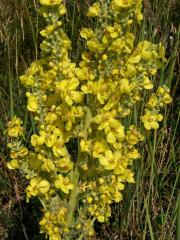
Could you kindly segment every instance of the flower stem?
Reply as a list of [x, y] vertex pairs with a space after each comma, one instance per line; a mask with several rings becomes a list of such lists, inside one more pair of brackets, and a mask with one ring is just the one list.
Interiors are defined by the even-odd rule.
[[68, 229], [71, 225], [72, 226], [74, 218], [74, 212], [76, 207], [77, 201], [77, 197], [79, 190], [78, 185], [79, 177], [79, 173], [77, 167], [75, 167], [75, 168], [72, 180], [74, 185], [74, 187], [70, 195], [69, 202], [69, 209], [66, 219], [66, 225]]

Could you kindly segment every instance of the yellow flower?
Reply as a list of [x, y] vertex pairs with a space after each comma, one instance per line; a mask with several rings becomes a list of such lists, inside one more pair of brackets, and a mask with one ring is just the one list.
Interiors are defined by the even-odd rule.
[[86, 68], [76, 68], [75, 72], [78, 79], [81, 80], [88, 80], [88, 72]]
[[131, 183], [135, 183], [134, 177], [134, 173], [130, 170], [128, 168], [124, 173], [124, 177], [127, 182]]
[[[94, 117], [92, 121], [95, 123], [101, 125], [98, 127], [98, 131], [99, 129], [100, 131], [107, 128], [108, 131], [109, 129], [109, 122], [112, 122], [110, 123], [114, 125], [111, 125], [111, 127], [115, 127], [119, 126], [119, 121], [115, 119], [112, 118], [116, 116], [116, 110], [112, 110], [112, 111], [107, 112], [99, 114], [98, 114]], [[113, 124], [117, 123], [117, 125], [115, 125]]]
[[12, 170], [13, 169], [18, 169], [19, 167], [19, 163], [17, 159], [15, 159], [11, 160], [11, 161], [7, 163], [7, 168]]
[[143, 14], [141, 12], [137, 12], [136, 14], [136, 18], [138, 22], [142, 21], [143, 19]]
[[66, 148], [66, 147], [63, 146], [64, 142], [62, 139], [58, 139], [53, 145], [52, 149], [54, 156], [59, 157], [59, 156], [63, 157], [68, 156], [68, 152]]
[[121, 93], [122, 94], [129, 94], [131, 90], [130, 85], [128, 79], [124, 78], [123, 78], [119, 81], [119, 85]]
[[17, 116], [13, 117], [11, 121], [9, 121], [7, 125], [8, 129], [7, 128], [7, 133], [9, 137], [18, 137], [22, 135], [23, 135], [24, 130], [22, 126], [20, 125], [22, 125], [22, 121], [18, 118], [16, 117]]
[[57, 165], [58, 169], [62, 172], [67, 172], [71, 170], [72, 170], [73, 166], [74, 165], [72, 161], [70, 161], [70, 157], [68, 156], [63, 158], [62, 158], [58, 161]]
[[36, 147], [36, 145], [43, 145], [44, 144], [46, 139], [45, 138], [45, 133], [44, 131], [44, 135], [37, 136], [39, 135], [33, 134], [31, 137], [31, 143], [33, 147]]
[[128, 8], [132, 6], [133, 4], [133, 0], [113, 0], [112, 3], [112, 9], [116, 11], [118, 11], [122, 9], [123, 8]]
[[152, 83], [147, 76], [144, 76], [143, 83], [143, 87], [146, 89], [152, 89], [153, 88], [153, 84]]
[[29, 86], [33, 86], [35, 82], [35, 78], [31, 75], [22, 75], [21, 77], [20, 75], [20, 80], [22, 84]]
[[38, 102], [37, 97], [33, 95], [29, 92], [27, 92], [26, 95], [28, 98], [27, 109], [32, 112], [37, 112], [38, 108]]
[[43, 171], [44, 170], [48, 172], [54, 171], [55, 170], [55, 166], [52, 160], [50, 159], [43, 159], [43, 163], [41, 167]]
[[135, 76], [137, 72], [136, 69], [136, 67], [132, 64], [126, 64], [127, 70], [126, 69], [126, 74], [131, 77]]
[[108, 127], [105, 130], [106, 135], [107, 133], [107, 139], [109, 143], [115, 143], [115, 137], [116, 139], [117, 140], [122, 141], [125, 137], [124, 126], [122, 126], [120, 122], [118, 120], [114, 119], [110, 119], [108, 123]]
[[90, 196], [88, 197], [87, 198], [87, 203], [89, 203], [89, 204], [93, 202], [93, 198]]
[[58, 180], [55, 180], [54, 184], [56, 188], [61, 190], [62, 191], [66, 194], [69, 194], [69, 191], [73, 189], [73, 184], [71, 183], [69, 178], [68, 177], [64, 177], [60, 174], [58, 174], [57, 179]]
[[155, 68], [150, 68], [149, 71], [150, 74], [154, 76], [157, 72], [157, 69]]
[[157, 90], [157, 95], [160, 96], [164, 94], [165, 92], [165, 88], [163, 87], [159, 87]]
[[92, 142], [90, 139], [89, 141], [82, 139], [80, 142], [81, 151], [84, 152], [90, 152]]
[[155, 108], [158, 104], [158, 99], [154, 93], [150, 98], [148, 102], [147, 103], [147, 107], [150, 108]]
[[119, 35], [121, 30], [121, 26], [115, 23], [114, 26], [108, 25], [106, 28], [106, 29], [110, 35], [111, 38], [117, 38]]
[[58, 233], [54, 233], [49, 235], [49, 240], [61, 240], [61, 235]]
[[11, 150], [10, 156], [13, 160], [13, 158], [17, 158], [18, 156], [18, 152]]
[[137, 149], [133, 148], [134, 149], [129, 150], [127, 154], [127, 155], [129, 159], [136, 159], [140, 158], [140, 155]]
[[62, 4], [61, 6], [60, 4], [59, 11], [59, 12], [61, 16], [65, 14], [66, 14], [67, 11], [65, 6]]
[[49, 35], [54, 31], [55, 27], [54, 25], [48, 25], [45, 29], [41, 30], [40, 33], [43, 37], [45, 37]]
[[34, 61], [28, 69], [26, 73], [29, 75], [30, 75], [34, 76], [35, 74], [40, 73], [40, 75], [43, 74], [43, 69], [42, 64], [40, 60], [35, 60], [37, 61]]
[[25, 147], [20, 147], [18, 151], [18, 155], [21, 157], [23, 157], [27, 155], [28, 155], [28, 149]]
[[142, 141], [144, 138], [137, 129], [134, 125], [131, 125], [126, 133], [126, 140], [128, 144], [133, 145], [137, 144], [139, 142], [137, 141]]
[[[151, 43], [147, 41], [142, 41], [144, 42], [140, 42], [138, 45], [139, 52], [141, 57], [146, 60], [149, 60], [153, 58], [153, 51], [149, 49], [153, 46], [152, 45]], [[155, 52], [154, 53], [155, 55]]]
[[99, 159], [100, 164], [107, 170], [111, 170], [115, 169], [119, 158], [121, 156], [120, 152], [116, 151], [114, 153], [110, 150], [106, 150], [105, 153], [105, 155], [104, 156], [100, 156]]
[[115, 143], [116, 141], [116, 137], [114, 133], [113, 132], [109, 132], [107, 135], [107, 141], [110, 143]]
[[89, 8], [87, 15], [89, 17], [95, 17], [99, 16], [100, 12], [100, 4], [97, 2], [95, 3], [91, 6]]
[[95, 52], [99, 50], [100, 50], [100, 45], [99, 41], [95, 38], [93, 38], [87, 41], [87, 45], [90, 51]]
[[60, 207], [62, 208], [58, 208], [57, 215], [56, 215], [58, 223], [64, 223], [66, 215], [68, 211], [69, 210], [65, 207]]
[[81, 37], [87, 40], [95, 37], [95, 34], [91, 28], [83, 28], [80, 32]]
[[117, 190], [116, 190], [113, 196], [115, 202], [118, 203], [123, 200], [122, 194]]
[[149, 111], [148, 110], [144, 116], [143, 115], [141, 119], [144, 124], [144, 127], [148, 130], [154, 129], [158, 129], [159, 127], [159, 126], [158, 122], [161, 121], [162, 121], [163, 117], [161, 114], [154, 114]]
[[92, 154], [94, 158], [97, 158], [108, 149], [107, 148], [105, 141], [96, 141], [93, 147], [93, 151]]
[[[84, 62], [89, 63], [90, 63], [90, 57], [89, 53], [85, 52], [82, 54], [82, 58]], [[91, 80], [92, 80], [92, 79], [91, 78]]]
[[[73, 102], [77, 103], [81, 103], [83, 99], [83, 93], [79, 91], [72, 91], [71, 94], [71, 96], [70, 96], [73, 101]], [[71, 105], [70, 103], [69, 105]]]
[[25, 75], [20, 76], [20, 79], [21, 83], [27, 86], [33, 86], [35, 84], [36, 80], [34, 76], [35, 75], [38, 73], [41, 75], [43, 75], [43, 68], [41, 62], [37, 60], [38, 61], [33, 62], [29, 68], [27, 70]]
[[[93, 83], [92, 86], [92, 90], [94, 90], [94, 94], [98, 95], [97, 96], [98, 101], [102, 104], [106, 104], [105, 103], [109, 98], [110, 94], [111, 95], [113, 87], [114, 87], [113, 85], [109, 84], [106, 83], [103, 78], [100, 78], [98, 81]], [[91, 89], [90, 85], [88, 84], [87, 83], [87, 87]]]
[[139, 55], [134, 55], [136, 56], [131, 55], [133, 56], [129, 57], [127, 63], [134, 64], [136, 64], [140, 62], [141, 58], [141, 56]]
[[50, 183], [47, 180], [38, 178], [32, 178], [30, 182], [26, 189], [27, 197], [27, 199], [31, 198], [33, 195], [33, 197], [38, 195], [39, 193], [41, 194], [45, 194], [49, 191], [50, 187]]
[[50, 6], [58, 5], [63, 1], [61, 0], [39, 0], [40, 4]]
[[116, 52], [119, 52], [123, 50], [121, 49], [123, 49], [125, 44], [123, 40], [124, 39], [118, 38], [116, 39], [112, 42], [112, 43], [110, 47], [110, 49]]
[[47, 124], [53, 124], [57, 119], [57, 115], [55, 113], [51, 112], [49, 112], [48, 114], [47, 112], [45, 119]]
[[79, 80], [75, 77], [70, 80], [63, 80], [60, 82], [56, 83], [56, 87], [61, 96], [62, 100], [66, 102], [69, 106], [72, 106], [73, 104], [73, 102], [78, 103], [80, 103], [83, 99], [83, 93], [79, 91], [76, 91], [76, 90], [79, 85]]
[[172, 102], [172, 98], [170, 97], [169, 93], [165, 93], [162, 99], [163, 103], [168, 104]]
[[105, 222], [105, 217], [101, 215], [100, 214], [97, 218], [98, 221], [102, 223], [103, 222]]
[[27, 197], [28, 199], [32, 197], [33, 196], [37, 196], [38, 192], [38, 187], [39, 179], [37, 178], [33, 178], [30, 182], [26, 189]]
[[41, 194], [45, 194], [49, 191], [50, 187], [50, 183], [46, 180], [41, 180], [38, 184], [38, 190]]
[[[124, 190], [125, 187], [123, 183], [119, 182], [117, 182], [115, 187], [119, 190]], [[119, 177], [118, 178], [119, 180]]]

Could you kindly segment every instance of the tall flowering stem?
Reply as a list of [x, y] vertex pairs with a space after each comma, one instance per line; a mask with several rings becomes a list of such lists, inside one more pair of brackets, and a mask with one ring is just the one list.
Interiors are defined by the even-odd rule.
[[[148, 131], [158, 128], [163, 116], [160, 109], [172, 101], [167, 86], [160, 86], [155, 93], [153, 83], [151, 79], [166, 60], [164, 56], [164, 49], [161, 43], [157, 45], [145, 40], [136, 44], [134, 34], [130, 31], [134, 22], [139, 22], [144, 18], [141, 12], [142, 0], [117, 0], [97, 1], [88, 9], [87, 16], [91, 18], [97, 18], [96, 28], [82, 28], [80, 34], [86, 45], [79, 64], [73, 63], [69, 57], [71, 46], [70, 41], [63, 29], [61, 18], [67, 12], [62, 0], [39, 0], [40, 4], [39, 13], [46, 19], [47, 27], [39, 32], [45, 38], [41, 45], [41, 54], [40, 59], [32, 63], [24, 75], [20, 77], [21, 83], [26, 87], [27, 107], [36, 123], [36, 132], [32, 134], [29, 149], [23, 145], [23, 141], [25, 133], [22, 127], [22, 121], [15, 116], [8, 124], [7, 129], [11, 161], [6, 164], [11, 169], [19, 169], [29, 182], [26, 188], [27, 201], [33, 197], [38, 197], [43, 207], [43, 214], [40, 224], [40, 229], [50, 240], [71, 239], [90, 239], [94, 234], [94, 221], [107, 222], [111, 214], [111, 203], [118, 203], [123, 199], [122, 192], [127, 182], [134, 183], [134, 174], [131, 169], [132, 162], [141, 157], [137, 144], [144, 139], [142, 128]], [[134, 113], [136, 105], [145, 106], [143, 115], [138, 117], [137, 123], [129, 121]], [[149, 92], [150, 97], [148, 102], [144, 105], [143, 98], [145, 92]], [[72, 142], [76, 145], [75, 154], [69, 150]]]

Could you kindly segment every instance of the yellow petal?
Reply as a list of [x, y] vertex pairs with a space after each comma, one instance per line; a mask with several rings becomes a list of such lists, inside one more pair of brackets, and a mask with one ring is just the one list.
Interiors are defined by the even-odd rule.
[[113, 132], [109, 132], [107, 135], [107, 141], [110, 143], [115, 143], [116, 142], [116, 138]]
[[44, 194], [48, 192], [50, 188], [50, 183], [46, 180], [41, 180], [39, 184], [38, 185], [38, 189], [41, 194]]
[[45, 37], [49, 35], [54, 31], [55, 27], [54, 25], [48, 25], [45, 29], [41, 30], [40, 33], [43, 37]]
[[71, 98], [69, 97], [71, 96], [66, 95], [65, 98], [66, 103], [70, 106], [73, 105], [73, 102]]
[[152, 128], [150, 123], [148, 122], [144, 122], [144, 127], [148, 130], [150, 130]]
[[151, 82], [148, 77], [145, 76], [144, 79], [143, 83], [143, 87], [148, 90], [153, 88], [153, 84]]
[[59, 12], [61, 16], [65, 14], [66, 14], [67, 10], [65, 6], [64, 5], [60, 5], [59, 10]]
[[117, 186], [118, 190], [123, 190], [124, 188], [124, 184], [122, 183], [118, 183]]
[[122, 9], [123, 8], [128, 8], [132, 6], [133, 2], [133, 0], [113, 0], [112, 3], [112, 9], [116, 11], [118, 11]]
[[82, 102], [83, 98], [83, 93], [79, 91], [74, 91], [72, 92], [71, 93], [71, 97], [75, 103], [79, 103]]
[[95, 37], [95, 35], [92, 29], [90, 28], [83, 28], [80, 33], [81, 37], [87, 40], [88, 39]]
[[97, 217], [97, 220], [100, 222], [105, 222], [105, 217], [100, 215], [100, 216]]
[[97, 17], [100, 13], [100, 4], [98, 2], [94, 3], [91, 7], [90, 5], [87, 15], [89, 17]]
[[37, 97], [32, 95], [33, 94], [27, 93], [26, 92], [26, 96], [28, 97], [27, 109], [32, 112], [37, 112], [38, 108], [38, 102]]
[[90, 51], [94, 52], [99, 50], [100, 45], [97, 39], [95, 38], [90, 39], [88, 42], [87, 40], [87, 45]]
[[165, 93], [164, 97], [163, 98], [163, 102], [166, 104], [168, 104], [172, 102], [172, 99], [168, 93]]
[[18, 169], [19, 165], [18, 160], [14, 159], [12, 160], [11, 161], [7, 163], [7, 167], [12, 170], [13, 169]]
[[158, 114], [157, 117], [157, 119], [159, 122], [163, 120], [163, 115], [162, 114]]
[[99, 159], [100, 164], [103, 166], [108, 166], [109, 164], [109, 162], [107, 158], [103, 156], [102, 155]]
[[148, 60], [152, 58], [152, 52], [148, 51], [142, 51], [141, 55], [143, 59]]
[[156, 129], [160, 128], [159, 127], [159, 126], [158, 122], [151, 122], [151, 128]]
[[128, 59], [128, 63], [130, 63], [135, 64], [140, 62], [141, 58], [141, 56], [139, 55], [135, 56], [133, 56]]
[[63, 1], [61, 0], [39, 0], [40, 4], [49, 6], [53, 5], [51, 6], [55, 5], [58, 5]]

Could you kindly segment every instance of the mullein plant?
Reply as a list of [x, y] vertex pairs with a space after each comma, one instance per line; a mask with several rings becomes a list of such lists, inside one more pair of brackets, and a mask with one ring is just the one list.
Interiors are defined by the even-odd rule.
[[[62, 0], [39, 0], [41, 6], [38, 11], [46, 19], [47, 27], [39, 32], [45, 38], [41, 45], [41, 54], [39, 60], [34, 61], [20, 80], [27, 90], [27, 108], [36, 123], [36, 132], [31, 136], [30, 145], [28, 149], [23, 143], [25, 136], [25, 131], [22, 126], [22, 121], [16, 116], [8, 122], [7, 133], [11, 160], [7, 164], [8, 169], [18, 169], [29, 182], [25, 190], [28, 202], [32, 197], [38, 197], [43, 206], [43, 215], [40, 221], [40, 232], [45, 234], [50, 240], [71, 239], [91, 239], [95, 233], [93, 226], [95, 221], [107, 222], [111, 215], [111, 203], [118, 203], [123, 199], [122, 192], [125, 187], [126, 183], [134, 183], [134, 174], [131, 169], [133, 161], [140, 158], [140, 153], [138, 149], [139, 144], [144, 138], [145, 131], [141, 131], [143, 128], [148, 131], [158, 128], [163, 116], [160, 111], [164, 106], [172, 101], [167, 86], [161, 86], [153, 92], [154, 87], [151, 79], [166, 60], [164, 56], [164, 49], [160, 42], [157, 46], [146, 40], [135, 44], [135, 37], [131, 31], [132, 23], [139, 23], [144, 18], [141, 12], [142, 0], [115, 0], [97, 1], [88, 9], [87, 16], [91, 18], [96, 18], [96, 28], [82, 28], [80, 34], [86, 43], [80, 64], [72, 63], [68, 53], [71, 49], [71, 43], [63, 28], [61, 17], [67, 12]], [[129, 119], [137, 105], [143, 108], [144, 115], [138, 117], [138, 121], [130, 123]], [[77, 155], [75, 158], [67, 148], [72, 141], [77, 142]], [[148, 102], [144, 103], [144, 95], [150, 95]], [[136, 123], [142, 122], [142, 126]]]

